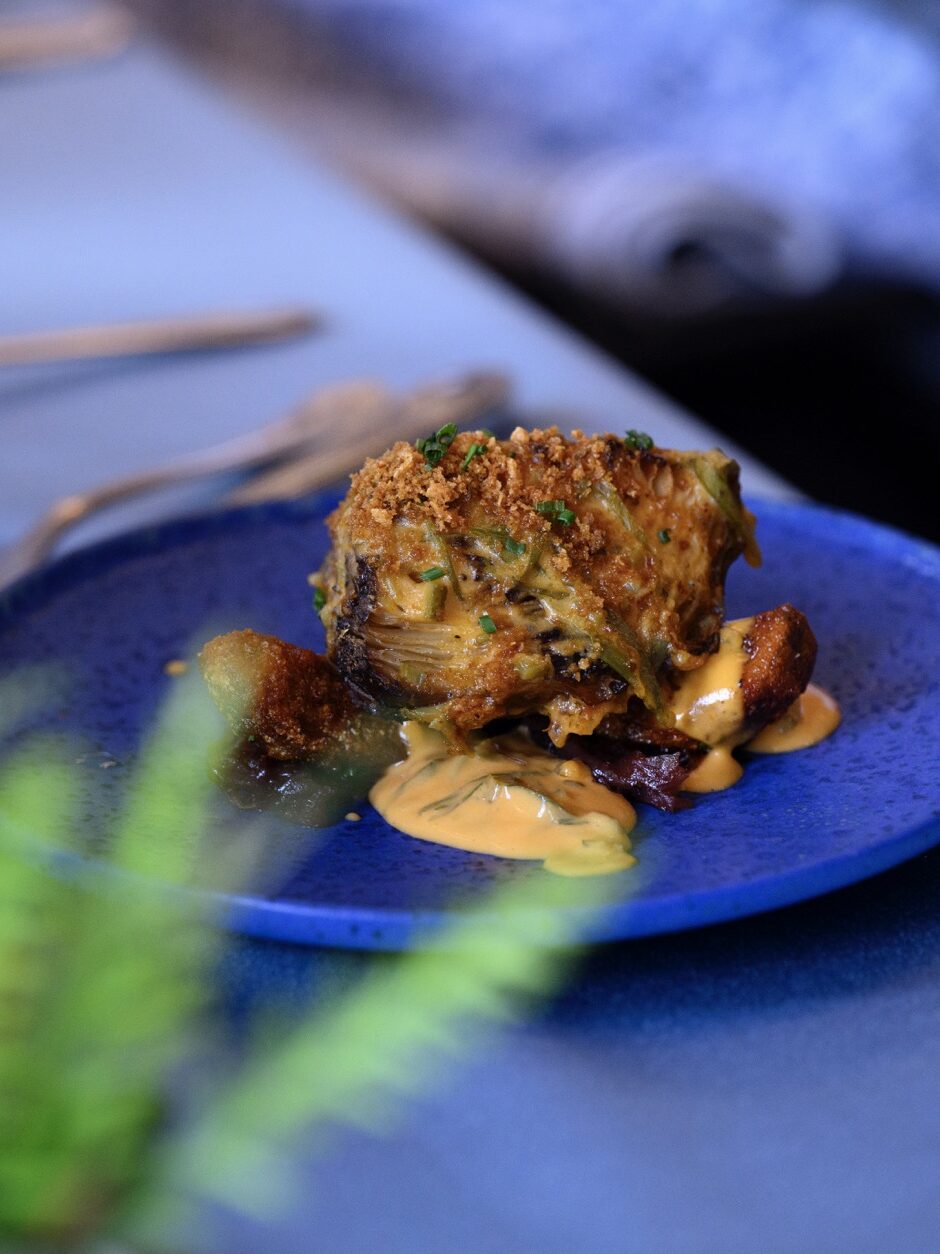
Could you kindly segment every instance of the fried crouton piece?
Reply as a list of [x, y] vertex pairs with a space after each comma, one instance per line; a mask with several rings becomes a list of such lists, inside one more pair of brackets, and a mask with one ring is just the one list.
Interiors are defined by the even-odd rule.
[[744, 729], [750, 737], [784, 714], [803, 692], [811, 679], [817, 655], [817, 643], [806, 617], [792, 606], [786, 604], [756, 615], [743, 643], [748, 658], [743, 668], [741, 680], [744, 710]]
[[348, 724], [355, 710], [342, 681], [326, 658], [273, 637], [244, 629], [215, 637], [205, 645], [199, 656], [201, 670], [213, 698], [239, 738], [257, 742], [271, 757], [283, 760], [308, 759], [325, 749]]

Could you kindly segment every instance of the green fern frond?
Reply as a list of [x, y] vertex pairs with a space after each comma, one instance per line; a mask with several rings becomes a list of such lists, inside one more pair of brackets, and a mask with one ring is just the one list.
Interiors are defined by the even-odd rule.
[[[114, 836], [115, 868], [90, 874], [74, 853], [69, 825], [71, 769], [48, 743], [8, 762], [0, 779], [0, 1086], [5, 1117], [0, 1124], [0, 1230], [52, 1234], [66, 1242], [98, 1227], [138, 1185], [166, 1111], [167, 1080], [172, 1070], [193, 1046], [210, 990], [208, 974], [219, 940], [196, 901], [165, 885], [183, 886], [198, 859], [209, 788], [204, 766], [206, 740], [190, 694], [183, 692], [170, 702], [131, 786], [132, 798]], [[49, 874], [49, 860], [71, 850], [72, 861]]]
[[261, 1218], [272, 1215], [300, 1186], [293, 1176], [291, 1151], [299, 1134], [323, 1134], [331, 1127], [354, 1125], [375, 1131], [385, 1128], [405, 1099], [429, 1088], [443, 1067], [470, 1053], [484, 1031], [514, 1017], [529, 1000], [556, 987], [577, 954], [577, 927], [569, 907], [600, 906], [607, 898], [609, 886], [559, 880], [549, 884], [541, 877], [504, 883], [472, 914], [460, 917], [437, 937], [434, 947], [414, 951], [396, 959], [376, 959], [373, 969], [358, 985], [320, 1012], [314, 1012], [228, 1086], [191, 1131], [167, 1149], [162, 1165], [163, 1180], [147, 1205], [151, 1217], [164, 1214], [168, 1196], [205, 1197]]
[[[435, 937], [435, 945], [394, 959], [376, 956], [360, 983], [276, 1032], [230, 1076], [213, 1032], [213, 972], [222, 938], [203, 897], [191, 892], [210, 856], [213, 879], [234, 888], [245, 864], [207, 845], [210, 788], [205, 756], [216, 727], [198, 689], [184, 682], [174, 686], [170, 701], [140, 757], [113, 835], [111, 867], [91, 875], [74, 850], [69, 828], [74, 765], [48, 741], [8, 758], [0, 770], [0, 1235], [55, 1239], [57, 1249], [80, 1248], [109, 1232], [133, 1250], [163, 1250], [208, 1201], [265, 1217], [290, 1194], [292, 1151], [300, 1134], [321, 1135], [342, 1124], [386, 1129], [403, 1103], [474, 1046], [482, 1032], [515, 1016], [529, 999], [555, 988], [573, 958], [584, 907], [604, 905], [609, 884], [555, 880], [540, 874], [507, 882]], [[172, 1077], [194, 1057], [217, 1060], [215, 1087], [197, 1096], [188, 1127], [174, 1127], [167, 1116]], [[72, 857], [48, 873], [55, 850]]]

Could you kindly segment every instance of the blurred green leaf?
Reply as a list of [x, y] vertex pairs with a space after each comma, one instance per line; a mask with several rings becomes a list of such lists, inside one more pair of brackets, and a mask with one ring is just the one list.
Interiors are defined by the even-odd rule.
[[[145, 1174], [148, 1156], [165, 1113], [167, 1076], [189, 1051], [207, 999], [208, 970], [217, 950], [217, 934], [190, 899], [127, 874], [145, 869], [164, 884], [184, 884], [199, 847], [192, 834], [203, 830], [208, 784], [205, 774], [205, 738], [198, 757], [187, 762], [205, 729], [194, 717], [191, 693], [175, 694], [147, 749], [131, 789], [133, 797], [115, 835], [115, 872], [97, 871], [93, 879], [76, 854], [70, 826], [73, 767], [52, 743], [36, 743], [8, 759], [0, 776], [0, 1170], [0, 1226], [7, 1231], [46, 1233], [66, 1242], [100, 1226]], [[61, 859], [56, 875], [49, 872], [52, 858]]]
[[[194, 1127], [167, 1151], [162, 1189], [216, 1201], [261, 1218], [272, 1216], [299, 1188], [291, 1158], [299, 1135], [323, 1134], [331, 1127], [354, 1125], [376, 1132], [385, 1129], [404, 1100], [429, 1089], [446, 1065], [470, 1054], [486, 1029], [511, 1019], [536, 996], [557, 987], [577, 953], [577, 932], [571, 907], [601, 906], [610, 886], [550, 878], [541, 874], [504, 883], [472, 913], [461, 916], [435, 937], [434, 945], [393, 959], [377, 957], [363, 980], [324, 1009], [310, 1014], [224, 1088]], [[152, 1198], [153, 1215], [161, 1215], [159, 1204]]]
[[[509, 1020], [559, 983], [577, 951], [576, 917], [605, 901], [609, 883], [554, 879], [542, 873], [511, 879], [433, 938], [433, 945], [396, 957], [374, 955], [362, 980], [325, 1003], [273, 1025], [236, 1068], [221, 1039], [212, 978], [223, 940], [205, 896], [191, 891], [208, 863], [215, 883], [235, 888], [246, 864], [211, 836], [207, 755], [217, 724], [196, 683], [174, 683], [169, 701], [140, 755], [112, 834], [110, 866], [82, 861], [71, 831], [76, 748], [35, 739], [0, 762], [0, 1235], [50, 1242], [53, 1249], [169, 1251], [180, 1232], [190, 1234], [208, 1202], [269, 1219], [297, 1186], [292, 1155], [302, 1134], [321, 1140], [341, 1124], [385, 1131], [403, 1105], [479, 1044], [483, 1032]], [[170, 1096], [184, 1073], [190, 1090], [182, 1124]], [[0, 686], [0, 712], [27, 708]]]

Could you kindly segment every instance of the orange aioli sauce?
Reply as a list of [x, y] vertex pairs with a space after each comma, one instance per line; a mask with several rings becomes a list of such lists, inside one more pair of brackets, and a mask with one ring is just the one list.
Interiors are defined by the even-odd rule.
[[710, 750], [682, 785], [684, 791], [703, 793], [723, 790], [738, 782], [744, 770], [731, 751], [740, 740], [738, 731], [743, 720], [744, 710], [741, 678], [746, 657], [744, 640], [753, 622], [752, 617], [725, 623], [721, 630], [719, 648], [702, 667], [685, 675], [670, 703], [676, 727], [698, 741], [710, 746]]
[[756, 753], [785, 753], [812, 746], [833, 733], [841, 719], [838, 703], [822, 689], [812, 683], [783, 716], [750, 739], [740, 731], [744, 713], [741, 679], [747, 656], [743, 643], [754, 619], [748, 618], [725, 623], [721, 631], [719, 648], [702, 667], [686, 676], [674, 695], [671, 708], [678, 728], [710, 747], [708, 753], [683, 784], [683, 791], [704, 793], [724, 790], [737, 782], [744, 772], [733, 752], [739, 746]]
[[841, 721], [841, 712], [837, 703], [826, 691], [811, 683], [805, 691], [781, 718], [765, 727], [753, 738], [746, 743], [746, 749], [750, 752], [765, 754], [787, 753], [812, 746], [828, 736], [836, 729]]
[[389, 768], [370, 791], [370, 801], [389, 823], [407, 835], [470, 851], [511, 858], [542, 860], [546, 870], [568, 876], [611, 874], [635, 864], [628, 839], [637, 817], [629, 802], [594, 781], [586, 765], [547, 755], [519, 734], [479, 743], [470, 754], [450, 754], [444, 737], [416, 722], [407, 722], [402, 729], [409, 757]]

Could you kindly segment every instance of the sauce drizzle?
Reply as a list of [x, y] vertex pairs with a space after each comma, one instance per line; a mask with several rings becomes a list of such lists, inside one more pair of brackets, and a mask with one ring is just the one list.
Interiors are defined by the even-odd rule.
[[444, 737], [416, 722], [407, 722], [401, 731], [408, 747], [408, 758], [389, 768], [370, 791], [370, 801], [390, 824], [410, 836], [470, 851], [511, 858], [543, 860], [546, 870], [568, 876], [611, 874], [634, 865], [628, 834], [637, 820], [634, 808], [623, 798], [594, 781], [588, 768], [579, 762], [556, 758], [537, 749], [521, 734], [479, 742], [470, 754], [450, 754]]
[[[585, 764], [546, 755], [520, 733], [478, 742], [469, 753], [451, 754], [443, 737], [417, 722], [408, 722], [401, 731], [409, 752], [406, 759], [389, 767], [370, 792], [370, 801], [389, 823], [410, 836], [470, 851], [518, 859], [542, 859], [547, 870], [564, 875], [612, 874], [634, 864], [628, 835], [637, 820], [634, 809], [624, 798], [595, 782]], [[722, 626], [719, 648], [700, 669], [687, 674], [673, 696], [671, 707], [676, 727], [708, 747], [707, 754], [683, 784], [683, 791], [702, 793], [724, 790], [740, 780], [744, 770], [733, 754], [739, 746], [755, 753], [786, 753], [816, 744], [837, 728], [841, 716], [836, 701], [812, 683], [782, 717], [746, 741], [742, 676], [747, 657], [744, 643], [754, 619], [745, 617]]]
[[826, 691], [811, 683], [806, 690], [780, 719], [766, 726], [744, 746], [748, 751], [763, 754], [787, 753], [814, 745], [832, 733], [838, 726], [841, 720], [841, 713], [837, 702]]

